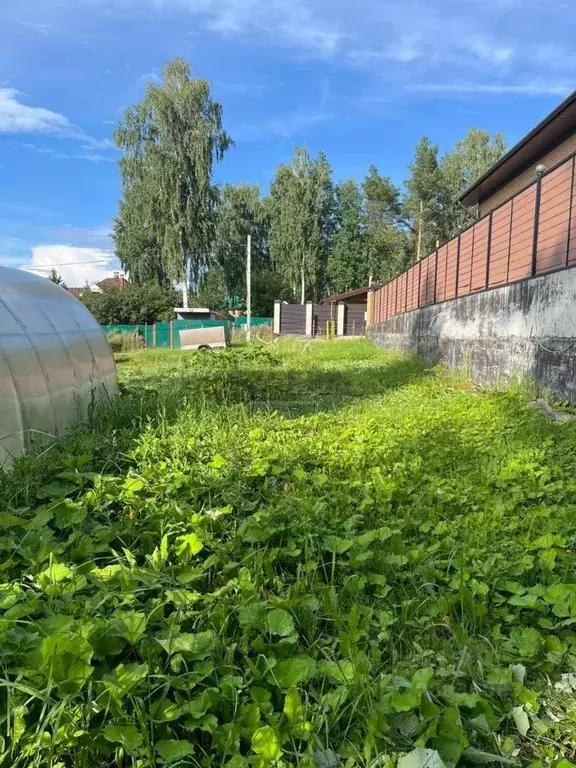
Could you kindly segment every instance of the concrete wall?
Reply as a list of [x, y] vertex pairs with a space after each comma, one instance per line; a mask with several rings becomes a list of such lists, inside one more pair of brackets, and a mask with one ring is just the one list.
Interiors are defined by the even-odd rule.
[[559, 399], [576, 402], [576, 268], [566, 270], [508, 285], [406, 313], [367, 328], [367, 335], [379, 346], [416, 353], [426, 362], [445, 362], [450, 368], [466, 370], [476, 380], [485, 383], [497, 383], [517, 375], [534, 381]]

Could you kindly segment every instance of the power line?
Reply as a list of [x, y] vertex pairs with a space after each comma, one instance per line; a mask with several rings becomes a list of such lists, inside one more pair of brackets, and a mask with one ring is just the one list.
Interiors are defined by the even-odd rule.
[[30, 264], [24, 264], [21, 268], [47, 269], [51, 269], [66, 266], [78, 266], [94, 264], [105, 264], [109, 263], [110, 259], [99, 259], [101, 260], [85, 261], [62, 263], [58, 263], [46, 265]]

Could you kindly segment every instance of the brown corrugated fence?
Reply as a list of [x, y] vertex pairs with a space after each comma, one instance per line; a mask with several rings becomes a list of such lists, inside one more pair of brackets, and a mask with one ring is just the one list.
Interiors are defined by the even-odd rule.
[[576, 265], [576, 217], [575, 182], [575, 158], [572, 157], [477, 222], [472, 226], [376, 291], [373, 323], [380, 323], [405, 312], [534, 276]]

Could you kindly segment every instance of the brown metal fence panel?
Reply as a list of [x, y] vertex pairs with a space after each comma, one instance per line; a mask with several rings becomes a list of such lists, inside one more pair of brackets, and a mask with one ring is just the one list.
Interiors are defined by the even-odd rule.
[[457, 296], [463, 296], [469, 294], [471, 289], [472, 259], [474, 236], [474, 228], [470, 228], [461, 235], [460, 242], [460, 250], [458, 276]]
[[407, 276], [407, 272], [403, 272], [399, 279], [400, 284], [399, 287], [400, 294], [399, 311], [402, 313], [406, 312], [406, 306]]
[[306, 330], [306, 307], [303, 305], [299, 305], [281, 304], [280, 329], [280, 334], [305, 334]]
[[511, 282], [531, 276], [535, 218], [536, 183], [513, 199], [512, 216], [512, 224], [510, 244], [510, 251], [507, 276], [507, 282]]
[[426, 303], [429, 305], [435, 303], [436, 285], [436, 275], [437, 253], [435, 252], [427, 256], [427, 280]]
[[538, 274], [565, 266], [568, 249], [568, 241], [570, 225], [571, 193], [573, 174], [572, 162], [564, 164], [544, 177], [541, 183], [541, 192], [538, 223], [537, 256], [535, 272]]
[[571, 194], [571, 203], [570, 226], [569, 242], [568, 249], [567, 266], [576, 265], [576, 197], [575, 193], [576, 189], [576, 160], [573, 158], [573, 172]]
[[328, 305], [321, 305], [313, 304], [312, 329], [313, 336], [323, 336], [328, 335], [329, 327], [328, 323], [333, 323], [335, 328], [336, 322], [336, 309]]
[[458, 246], [458, 238], [455, 238], [447, 243], [447, 254], [445, 276], [445, 290], [444, 297], [446, 301], [456, 297], [456, 282], [457, 268]]
[[355, 335], [363, 334], [365, 330], [365, 323], [366, 307], [362, 304], [348, 304], [346, 308], [344, 328], [344, 335]]
[[486, 288], [487, 261], [489, 240], [490, 219], [489, 217], [474, 225], [473, 253], [472, 258], [471, 281], [471, 292], [475, 292]]
[[508, 263], [510, 251], [511, 222], [512, 210], [512, 200], [505, 204], [493, 212], [492, 229], [490, 243], [490, 257], [488, 287], [491, 287], [506, 283], [508, 271]]
[[437, 250], [437, 266], [436, 273], [437, 277], [436, 284], [436, 301], [440, 302], [445, 300], [446, 288], [446, 272], [448, 245], [444, 245]]
[[417, 265], [413, 265], [408, 271], [408, 293], [407, 310], [409, 311], [415, 309], [417, 305], [416, 279], [418, 274], [418, 269]]
[[375, 322], [381, 322], [408, 311], [530, 277], [533, 273], [538, 274], [576, 265], [576, 158], [571, 158], [501, 206], [484, 218], [395, 278], [378, 291], [375, 306]]

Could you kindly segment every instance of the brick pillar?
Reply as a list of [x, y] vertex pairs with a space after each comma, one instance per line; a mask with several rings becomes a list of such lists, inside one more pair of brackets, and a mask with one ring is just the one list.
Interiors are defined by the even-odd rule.
[[307, 301], [305, 307], [305, 335], [311, 337], [313, 333], [313, 302]]
[[274, 304], [273, 327], [273, 333], [276, 335], [280, 335], [281, 323], [281, 312], [282, 302], [279, 300], [275, 300]]
[[347, 307], [345, 303], [340, 302], [335, 306], [337, 306], [336, 329], [336, 336], [344, 336], [345, 326], [346, 311]]
[[374, 324], [375, 293], [375, 289], [370, 289], [367, 294], [366, 320], [366, 328]]

